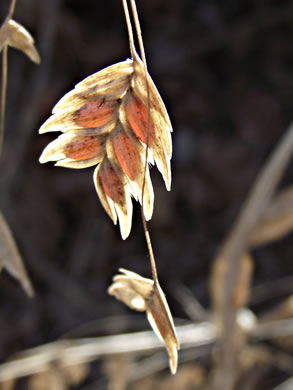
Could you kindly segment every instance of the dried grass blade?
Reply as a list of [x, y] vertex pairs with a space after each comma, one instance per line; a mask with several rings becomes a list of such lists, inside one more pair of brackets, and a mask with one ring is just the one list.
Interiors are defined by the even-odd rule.
[[212, 296], [215, 308], [215, 311], [221, 325], [223, 346], [222, 353], [222, 357], [218, 372], [217, 381], [220, 380], [225, 390], [231, 390], [234, 385], [236, 377], [236, 368], [238, 344], [236, 321], [236, 312], [233, 307], [233, 300], [239, 277], [239, 272], [243, 255], [248, 248], [251, 235], [269, 204], [282, 175], [292, 155], [293, 149], [293, 124], [291, 124], [267, 162], [259, 174], [248, 196], [230, 233], [219, 250], [218, 254], [215, 261], [211, 278], [211, 285], [216, 282], [218, 275], [216, 271], [218, 261], [225, 261], [225, 267], [222, 288], [218, 297]]
[[20, 282], [23, 288], [29, 296], [33, 296], [33, 288], [27, 273], [23, 262], [14, 239], [11, 231], [4, 217], [0, 211], [0, 269], [4, 268], [13, 276]]
[[271, 202], [269, 207], [265, 211], [263, 216], [260, 220], [250, 238], [250, 245], [254, 247], [254, 246], [263, 245], [269, 242], [277, 240], [283, 237], [287, 234], [291, 232], [293, 228], [293, 186], [292, 186], [280, 192]]

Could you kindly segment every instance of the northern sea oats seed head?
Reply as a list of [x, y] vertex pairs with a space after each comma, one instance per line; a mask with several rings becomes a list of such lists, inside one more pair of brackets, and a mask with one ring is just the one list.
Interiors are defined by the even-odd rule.
[[144, 66], [138, 55], [134, 52], [133, 58], [110, 66], [86, 78], [60, 100], [52, 110], [53, 115], [41, 126], [39, 133], [59, 131], [63, 133], [45, 148], [40, 158], [41, 163], [55, 161], [57, 166], [80, 169], [95, 166], [94, 181], [96, 190], [103, 206], [115, 225], [119, 221], [122, 238], [126, 239], [130, 233], [132, 221], [132, 197], [142, 204], [142, 191], [145, 167], [145, 155], [147, 140], [149, 149], [144, 193], [143, 210], [146, 220], [150, 220], [153, 213], [154, 195], [148, 164], [156, 164], [163, 177], [167, 190], [171, 188], [171, 178], [170, 161], [172, 153], [172, 146], [171, 135], [172, 128], [169, 117], [163, 102], [150, 76], [147, 75], [149, 88], [150, 110], [148, 112], [148, 101]]
[[114, 296], [132, 309], [138, 311], [145, 311], [149, 322], [155, 333], [164, 344], [167, 350], [169, 357], [169, 363], [172, 374], [175, 374], [177, 370], [178, 358], [178, 351], [180, 347], [177, 337], [171, 313], [165, 296], [159, 284], [150, 279], [144, 278], [134, 272], [121, 268], [119, 268], [120, 274], [114, 276], [112, 285], [108, 289], [108, 293]]

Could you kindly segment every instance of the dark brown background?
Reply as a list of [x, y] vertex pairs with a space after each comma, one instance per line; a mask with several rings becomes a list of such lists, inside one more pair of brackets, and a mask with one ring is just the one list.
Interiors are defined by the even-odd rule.
[[[258, 171], [293, 118], [293, 45], [292, 41], [293, 5], [290, 0], [227, 0], [223, 1], [165, 0], [138, 0], [138, 6], [150, 72], [167, 106], [174, 128], [173, 138], [174, 152], [172, 162], [173, 181], [171, 193], [166, 191], [161, 177], [154, 167], [151, 173], [155, 190], [155, 211], [150, 227], [161, 283], [165, 290], [175, 317], [187, 317], [175, 296], [174, 284], [186, 285], [205, 307], [209, 307], [208, 280], [213, 256], [235, 218], [240, 206]], [[15, 281], [5, 274], [0, 277], [0, 360], [5, 360], [16, 351], [48, 342], [89, 321], [123, 313], [136, 316], [106, 293], [107, 287], [120, 266], [150, 277], [148, 257], [140, 220], [140, 208], [135, 205], [132, 234], [125, 242], [121, 240], [118, 227], [114, 227], [98, 200], [92, 180], [93, 167], [80, 171], [39, 165], [38, 158], [44, 148], [57, 134], [38, 135], [38, 129], [49, 115], [54, 104], [79, 81], [106, 66], [125, 59], [130, 55], [121, 1], [114, 0], [101, 1], [85, 0], [17, 0], [15, 18], [33, 34], [42, 59], [41, 66], [34, 65], [21, 53], [13, 49], [9, 50], [9, 70], [6, 129], [4, 148], [0, 169], [0, 206], [14, 232], [36, 290], [36, 298], [28, 299]], [[254, 286], [293, 274], [292, 257], [292, 235], [275, 244], [259, 249], [255, 254]], [[3, 21], [9, 5], [8, 0], [0, 2], [0, 16]], [[292, 166], [289, 166], [283, 184], [292, 184]], [[93, 327], [90, 334], [105, 334], [106, 329]], [[115, 323], [117, 332], [131, 329], [132, 324], [122, 329]]]

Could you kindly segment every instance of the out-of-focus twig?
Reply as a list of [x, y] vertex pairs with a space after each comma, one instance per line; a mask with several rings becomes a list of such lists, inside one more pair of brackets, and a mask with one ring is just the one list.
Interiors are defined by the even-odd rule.
[[[23, 96], [22, 104], [20, 104], [21, 109], [17, 116], [9, 118], [11, 127], [22, 129], [21, 137], [15, 137], [13, 143], [9, 143], [5, 149], [5, 154], [10, 155], [16, 155], [19, 157], [13, 160], [7, 167], [1, 178], [1, 186], [6, 189], [5, 194], [1, 194], [6, 208], [11, 208], [9, 197], [18, 171], [23, 169], [23, 159], [33, 132], [37, 114], [39, 110], [42, 99], [40, 98], [43, 94], [47, 84], [51, 67], [52, 52], [54, 47], [56, 29], [59, 13], [60, 0], [44, 0], [40, 6], [40, 20], [37, 34], [40, 45], [40, 50], [42, 58], [42, 66], [33, 70], [28, 79], [27, 87]], [[18, 98], [16, 93], [14, 99]]]
[[[104, 356], [127, 353], [143, 353], [164, 348], [163, 344], [152, 331], [141, 332], [94, 338], [71, 340], [61, 340], [32, 349], [24, 352], [15, 360], [0, 365], [0, 382], [19, 377], [30, 375], [47, 370], [51, 363], [55, 361], [64, 366], [85, 363]], [[182, 349], [209, 344], [215, 341], [215, 330], [213, 324], [207, 323], [186, 325], [178, 327], [178, 335], [181, 343]]]
[[186, 313], [190, 319], [196, 322], [202, 321], [206, 321], [209, 319], [210, 315], [200, 303], [197, 299], [187, 287], [181, 284], [177, 283], [173, 285], [175, 293], [174, 295], [181, 304]]
[[[221, 383], [221, 390], [232, 390], [237, 376], [237, 355], [239, 339], [236, 321], [236, 312], [237, 308], [234, 304], [234, 296], [241, 276], [240, 273], [242, 262], [249, 247], [249, 240], [253, 231], [269, 204], [276, 188], [292, 154], [293, 148], [293, 125], [292, 123], [269, 159], [259, 174], [248, 196], [230, 233], [219, 250], [214, 265], [211, 284], [215, 286], [218, 284], [218, 288], [212, 292], [215, 311], [220, 327], [220, 332], [222, 339], [222, 358], [220, 362], [215, 382]], [[222, 281], [218, 281], [218, 275], [219, 263], [223, 267]]]
[[273, 390], [291, 390], [293, 387], [293, 377], [289, 379], [276, 387], [273, 388]]
[[[96, 359], [112, 355], [133, 353], [138, 354], [143, 354], [164, 348], [163, 344], [152, 331], [139, 332], [92, 338], [87, 338], [72, 340], [62, 340], [47, 344], [19, 353], [17, 357], [13, 360], [0, 365], [0, 382], [11, 380], [45, 371], [54, 363], [64, 366], [73, 366], [79, 364], [90, 362]], [[177, 326], [177, 332], [182, 350], [188, 350], [192, 348], [200, 348], [217, 343], [215, 324], [208, 322], [203, 322], [198, 324], [190, 324]], [[293, 333], [293, 319], [288, 320], [274, 321], [264, 324], [257, 324], [247, 332], [248, 336], [258, 341], [270, 340], [274, 338], [283, 337]], [[237, 319], [241, 324], [241, 317]], [[193, 352], [193, 358], [197, 354]], [[244, 328], [246, 324], [242, 324]], [[162, 368], [166, 368], [165, 364]]]
[[265, 211], [250, 239], [250, 245], [253, 247], [260, 245], [263, 245], [269, 242], [272, 242], [281, 238], [290, 232], [293, 228], [293, 185], [279, 192], [272, 200], [269, 206]]
[[293, 294], [293, 276], [289, 276], [277, 280], [266, 282], [258, 286], [255, 286], [252, 290], [250, 301], [250, 305], [256, 305], [264, 302], [273, 298], [276, 298], [290, 294]]
[[1, 155], [4, 136], [5, 116], [6, 105], [7, 83], [8, 66], [7, 63], [8, 46], [16, 48], [20, 50], [24, 53], [34, 62], [40, 64], [40, 57], [38, 52], [34, 45], [34, 40], [30, 33], [21, 25], [12, 19], [15, 10], [16, 0], [11, 0], [10, 8], [6, 18], [0, 29], [0, 53], [2, 50], [2, 58], [1, 97], [0, 120], [0, 155]]
[[0, 271], [3, 267], [19, 281], [29, 296], [33, 296], [33, 289], [30, 280], [28, 276], [20, 254], [12, 234], [8, 225], [6, 221], [1, 212], [0, 213]]
[[7, 83], [7, 69], [8, 71], [7, 62], [7, 57], [8, 49], [6, 44], [3, 48], [2, 55], [2, 61], [1, 82], [1, 99], [0, 120], [0, 156], [1, 158], [3, 143], [4, 136], [5, 118], [6, 103]]

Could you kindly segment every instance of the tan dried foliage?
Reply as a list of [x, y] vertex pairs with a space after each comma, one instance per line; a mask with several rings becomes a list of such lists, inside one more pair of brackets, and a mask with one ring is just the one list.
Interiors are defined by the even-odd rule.
[[126, 355], [121, 355], [114, 357], [114, 356], [103, 360], [102, 369], [105, 375], [108, 379], [108, 390], [126, 390], [129, 381], [130, 367], [130, 356], [125, 354]]
[[19, 23], [9, 18], [2, 26], [0, 30], [0, 52], [5, 45], [13, 47], [21, 51], [25, 54], [34, 62], [38, 64], [40, 63], [40, 56], [34, 44], [34, 40], [30, 33]]
[[20, 254], [15, 241], [12, 233], [4, 217], [0, 211], [0, 270], [4, 268], [14, 277], [19, 281], [26, 292], [29, 296], [33, 296], [33, 289]]
[[29, 390], [66, 390], [81, 383], [86, 377], [88, 373], [89, 368], [88, 364], [81, 364], [63, 367], [59, 366], [55, 364], [51, 366], [48, 370], [31, 376], [29, 379]]
[[283, 301], [279, 304], [275, 306], [271, 309], [261, 316], [261, 320], [264, 321], [274, 321], [286, 319], [293, 318], [293, 295], [291, 295], [288, 297]]
[[[251, 281], [253, 270], [253, 260], [250, 254], [246, 253], [243, 257], [241, 264], [241, 268], [238, 274], [237, 287], [233, 296], [233, 302], [231, 302], [233, 309], [235, 310], [239, 309], [247, 304], [249, 298]], [[226, 271], [227, 264], [224, 258], [218, 258], [217, 262], [214, 263], [214, 269], [213, 271], [216, 277], [212, 278], [210, 282], [211, 283], [210, 288], [213, 299], [219, 310], [222, 308], [223, 304], [222, 300], [223, 298], [221, 293], [223, 288], [224, 279]]]
[[146, 76], [149, 87], [150, 108], [148, 112], [148, 100], [144, 65], [134, 50], [133, 58], [108, 67], [90, 76], [76, 85], [75, 89], [64, 96], [53, 109], [53, 115], [40, 127], [40, 133], [62, 130], [63, 134], [45, 148], [40, 158], [40, 162], [56, 161], [56, 166], [79, 169], [93, 166], [97, 166], [94, 172], [94, 183], [101, 202], [107, 213], [115, 224], [119, 221], [122, 238], [126, 239], [130, 233], [132, 221], [132, 197], [142, 203], [142, 190], [145, 172], [144, 202], [144, 217], [149, 221], [153, 215], [154, 194], [148, 166], [145, 167], [145, 153], [146, 143], [149, 147], [148, 164], [156, 164], [164, 179], [167, 189], [170, 190], [171, 182], [170, 161], [172, 153], [171, 131], [172, 127], [166, 110], [162, 100], [150, 76]]
[[265, 211], [263, 216], [260, 220], [253, 233], [250, 239], [250, 245], [253, 246], [263, 245], [272, 242], [281, 238], [292, 231], [293, 227], [293, 187], [289, 187], [278, 194], [271, 202], [269, 206]]
[[167, 390], [179, 390], [204, 389], [203, 385], [204, 385], [207, 379], [205, 370], [197, 364], [193, 363], [186, 363], [180, 367], [176, 376], [164, 375], [153, 375], [144, 379], [138, 381], [134, 383], [135, 384], [129, 388], [132, 390], [136, 389], [143, 390]]
[[148, 319], [154, 331], [161, 341], [164, 343], [169, 355], [170, 369], [173, 375], [177, 371], [179, 343], [177, 337], [171, 313], [164, 294], [158, 283], [154, 283], [154, 281], [143, 277], [133, 272], [124, 269], [120, 269], [121, 274], [114, 276], [113, 283], [108, 289], [108, 293], [114, 296], [132, 309], [139, 311], [145, 311]]
[[14, 379], [13, 379], [0, 383], [0, 390], [14, 390], [16, 384], [16, 380]]

